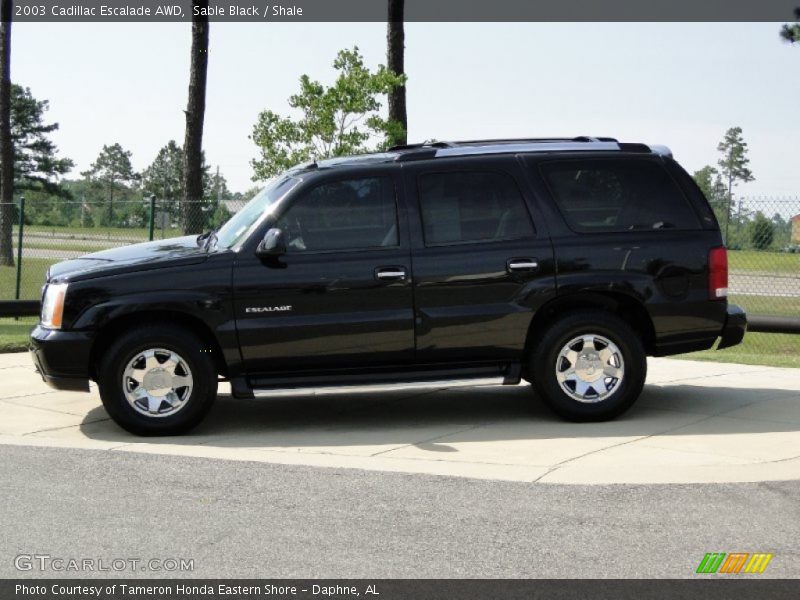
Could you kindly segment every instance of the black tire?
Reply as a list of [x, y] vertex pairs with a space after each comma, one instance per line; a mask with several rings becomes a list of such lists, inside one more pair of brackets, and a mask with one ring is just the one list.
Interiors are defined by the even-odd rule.
[[[152, 323], [123, 334], [106, 350], [97, 368], [97, 382], [104, 407], [114, 421], [129, 432], [144, 436], [163, 436], [183, 434], [199, 424], [209, 411], [216, 397], [217, 389], [217, 376], [216, 369], [206, 344], [197, 336], [183, 328], [166, 323]], [[173, 414], [165, 416], [148, 416], [137, 411], [128, 400], [123, 389], [123, 376], [128, 363], [138, 354], [153, 348], [165, 349], [176, 353], [188, 366], [192, 381], [191, 391], [185, 394], [183, 406]]]
[[[537, 343], [530, 357], [529, 372], [532, 376], [534, 388], [550, 408], [562, 418], [577, 422], [603, 421], [615, 418], [630, 408], [641, 393], [646, 377], [647, 364], [645, 351], [639, 337], [622, 319], [611, 313], [587, 310], [568, 314], [562, 317], [548, 328]], [[571, 341], [581, 336], [593, 335], [601, 336], [616, 345], [622, 357], [624, 368], [622, 376], [614, 384], [615, 378], [609, 378], [609, 387], [599, 393], [608, 393], [607, 397], [593, 401], [583, 401], [573, 398], [562, 386], [555, 371], [569, 367], [569, 360], [559, 358], [560, 351]], [[564, 383], [573, 393], [577, 393], [574, 384]], [[594, 387], [606, 387], [605, 378]], [[599, 392], [591, 390], [585, 394], [592, 395]]]

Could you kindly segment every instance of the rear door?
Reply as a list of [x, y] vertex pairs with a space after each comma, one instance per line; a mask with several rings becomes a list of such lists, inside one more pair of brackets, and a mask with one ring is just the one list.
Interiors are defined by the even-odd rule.
[[525, 187], [521, 170], [514, 157], [482, 157], [478, 158], [442, 159], [404, 166], [406, 185], [410, 197], [409, 220], [412, 232], [417, 361], [423, 363], [459, 361], [505, 361], [518, 359], [524, 347], [530, 321], [536, 308], [554, 296], [555, 288], [552, 246], [545, 229], [536, 218], [533, 199]]

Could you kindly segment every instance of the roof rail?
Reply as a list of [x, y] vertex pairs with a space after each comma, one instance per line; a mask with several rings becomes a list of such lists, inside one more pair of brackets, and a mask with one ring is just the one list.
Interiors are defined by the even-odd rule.
[[512, 153], [548, 152], [559, 151], [620, 151], [620, 145], [615, 141], [605, 141], [595, 140], [575, 141], [565, 141], [529, 142], [525, 141], [504, 143], [500, 144], [490, 142], [483, 145], [455, 146], [437, 149], [434, 156], [439, 157], [489, 154]]
[[580, 136], [571, 138], [537, 138], [497, 139], [425, 143], [396, 146], [389, 150], [405, 151], [395, 156], [396, 161], [410, 161], [423, 160], [440, 157], [510, 153], [557, 152], [619, 151], [639, 153], [651, 153], [669, 156], [670, 152], [668, 148], [635, 143], [620, 143], [616, 138]]
[[617, 138], [609, 137], [601, 137], [583, 136], [579, 136], [572, 139], [571, 141], [580, 142], [618, 142]]
[[396, 145], [388, 148], [386, 152], [408, 150], [415, 150], [437, 148], [443, 148], [452, 147], [453, 144], [449, 142], [433, 141], [435, 142], [425, 142], [413, 144]]
[[[607, 137], [577, 136], [579, 137], [545, 137], [539, 138], [535, 137], [525, 138], [503, 138], [449, 141], [445, 142], [437, 142], [447, 147], [474, 145], [507, 144], [514, 143], [547, 143], [570, 142], [617, 142], [617, 138]], [[427, 144], [417, 145], [415, 144], [408, 147], [431, 146], [434, 144]]]

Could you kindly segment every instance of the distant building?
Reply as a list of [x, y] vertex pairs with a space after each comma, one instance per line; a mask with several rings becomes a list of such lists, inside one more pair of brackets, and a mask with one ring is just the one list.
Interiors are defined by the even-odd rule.
[[791, 242], [794, 243], [800, 244], [800, 213], [791, 218]]
[[222, 205], [227, 209], [230, 214], [233, 214], [237, 212], [247, 203], [248, 199], [239, 198], [237, 199], [222, 200]]

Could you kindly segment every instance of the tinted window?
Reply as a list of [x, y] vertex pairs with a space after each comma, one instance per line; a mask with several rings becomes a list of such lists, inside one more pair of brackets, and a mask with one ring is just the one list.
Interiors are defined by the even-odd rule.
[[572, 229], [583, 232], [661, 229], [696, 229], [700, 227], [697, 216], [676, 183], [660, 165], [650, 161], [632, 160], [595, 160], [545, 163], [542, 168], [546, 180], [559, 207]]
[[460, 242], [497, 240], [518, 238], [532, 235], [534, 231], [524, 202], [514, 180], [507, 174], [496, 172], [451, 172], [424, 174], [419, 178], [419, 192], [425, 240], [427, 245]]
[[318, 186], [296, 201], [279, 221], [278, 225], [287, 233], [288, 252], [375, 248], [398, 246], [397, 214], [394, 189], [391, 179], [383, 177], [337, 181]]

